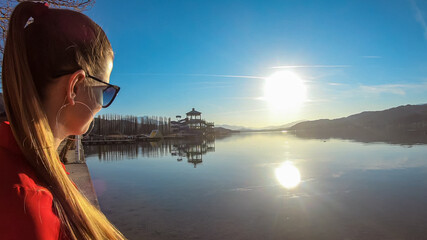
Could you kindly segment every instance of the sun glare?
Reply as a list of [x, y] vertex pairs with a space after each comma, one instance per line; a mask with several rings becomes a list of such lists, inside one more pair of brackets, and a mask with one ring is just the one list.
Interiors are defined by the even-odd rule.
[[265, 79], [264, 94], [264, 98], [274, 110], [298, 110], [302, 104], [306, 99], [306, 87], [302, 79], [298, 75], [293, 72], [289, 71], [278, 71], [269, 77]]
[[290, 162], [284, 162], [284, 163], [279, 166], [279, 167], [275, 169], [275, 174], [277, 179], [281, 185], [287, 189], [291, 189], [294, 188], [299, 185], [299, 184], [301, 180], [301, 176], [299, 170]]

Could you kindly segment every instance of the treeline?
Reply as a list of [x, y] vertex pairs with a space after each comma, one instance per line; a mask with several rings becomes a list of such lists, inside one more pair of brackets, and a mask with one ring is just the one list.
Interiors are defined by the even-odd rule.
[[152, 130], [160, 130], [162, 134], [170, 134], [170, 118], [164, 117], [153, 116], [149, 117], [150, 116], [139, 117], [131, 115], [105, 114], [96, 116], [94, 122], [95, 124], [92, 131], [89, 135], [129, 135], [150, 134]]

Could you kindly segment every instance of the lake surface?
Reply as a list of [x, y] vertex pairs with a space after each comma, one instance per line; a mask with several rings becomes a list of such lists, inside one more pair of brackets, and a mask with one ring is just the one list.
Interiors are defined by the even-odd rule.
[[427, 145], [405, 145], [378, 143], [362, 143], [339, 139], [323, 140], [300, 139], [288, 133], [240, 133], [223, 139], [154, 143], [142, 143], [131, 145], [85, 146], [86, 159], [102, 210], [111, 221], [130, 239], [425, 239], [427, 235]]

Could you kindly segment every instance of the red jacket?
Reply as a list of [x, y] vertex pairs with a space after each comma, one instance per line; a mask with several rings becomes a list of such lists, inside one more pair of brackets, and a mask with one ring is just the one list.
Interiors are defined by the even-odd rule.
[[0, 125], [0, 239], [23, 239], [28, 240], [35, 239], [52, 240], [62, 239], [65, 237], [61, 233], [61, 223], [58, 217], [55, 213], [52, 207], [53, 196], [47, 188], [41, 186], [39, 181], [35, 173], [26, 161], [13, 135], [8, 122], [1, 122]]

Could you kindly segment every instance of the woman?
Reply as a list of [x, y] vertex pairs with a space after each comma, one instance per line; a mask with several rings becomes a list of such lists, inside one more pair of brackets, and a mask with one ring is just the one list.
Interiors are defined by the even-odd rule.
[[[124, 239], [123, 235], [108, 221], [104, 215], [81, 194], [68, 177], [58, 157], [57, 149], [61, 141], [70, 135], [80, 135], [88, 130], [95, 114], [103, 107], [108, 107], [114, 99], [119, 88], [108, 83], [112, 68], [113, 54], [110, 43], [102, 29], [88, 17], [75, 11], [60, 9], [49, 9], [47, 5], [31, 2], [24, 2], [15, 7], [11, 17], [5, 45], [2, 69], [2, 86], [7, 117], [10, 123], [4, 121], [0, 125], [0, 239]], [[33, 21], [29, 22], [31, 16]]]

